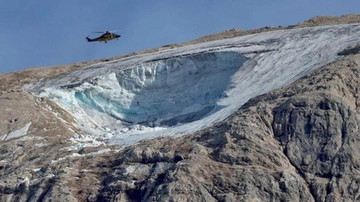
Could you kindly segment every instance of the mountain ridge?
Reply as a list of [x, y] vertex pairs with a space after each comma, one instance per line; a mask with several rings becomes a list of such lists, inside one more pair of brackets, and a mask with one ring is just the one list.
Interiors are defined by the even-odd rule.
[[[164, 137], [148, 141], [142, 141], [135, 145], [120, 149], [115, 146], [95, 145], [97, 146], [79, 148], [76, 159], [64, 158], [75, 154], [69, 152], [72, 145], [69, 141], [73, 132], [82, 133], [68, 123], [75, 121], [64, 110], [46, 98], [36, 98], [23, 91], [18, 83], [31, 83], [33, 78], [28, 78], [30, 70], [14, 73], [17, 81], [9, 86], [2, 85], [1, 100], [4, 119], [1, 123], [1, 131], [20, 131], [28, 120], [37, 120], [31, 125], [44, 130], [44, 135], [36, 134], [38, 140], [13, 141], [9, 139], [2, 140], [0, 167], [1, 176], [0, 187], [0, 199], [5, 200], [48, 200], [53, 199], [73, 201], [168, 201], [172, 200], [187, 201], [232, 201], [236, 200], [253, 201], [279, 201], [284, 200], [307, 201], [324, 201], [359, 200], [357, 169], [359, 160], [356, 147], [359, 118], [358, 113], [358, 103], [359, 55], [350, 51], [343, 58], [313, 72], [290, 85], [250, 100], [235, 113], [221, 122], [193, 134], [180, 137]], [[66, 68], [53, 70], [60, 74], [66, 72]], [[49, 108], [58, 113], [54, 114], [39, 108]], [[323, 17], [311, 20], [307, 23], [315, 23]], [[10, 82], [1, 75], [1, 83]], [[50, 131], [61, 136], [45, 135]], [[43, 139], [54, 143], [47, 146]], [[38, 165], [39, 169], [27, 169]], [[39, 77], [47, 74], [40, 71]], [[61, 161], [49, 161], [49, 159], [58, 159]], [[85, 183], [93, 186], [83, 187]], [[6, 159], [12, 159], [11, 163]]]

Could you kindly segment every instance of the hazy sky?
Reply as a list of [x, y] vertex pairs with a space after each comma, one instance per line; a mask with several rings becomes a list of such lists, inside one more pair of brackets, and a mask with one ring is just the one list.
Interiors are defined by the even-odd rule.
[[[149, 1], [141, 0], [85, 0], [58, 1], [40, 0], [33, 1], [23, 0], [0, 0], [0, 73], [15, 71], [32, 67], [49, 66], [73, 63], [115, 56], [175, 43], [184, 42], [203, 36], [220, 32], [229, 29], [236, 28], [245, 30], [267, 26], [284, 26], [298, 23], [318, 15], [330, 15], [337, 16], [358, 12], [360, 7], [360, 0], [218, 0], [155, 0]], [[92, 31], [118, 30], [122, 37], [117, 41], [111, 41], [107, 43], [87, 43], [84, 37], [88, 35], [95, 37]]]

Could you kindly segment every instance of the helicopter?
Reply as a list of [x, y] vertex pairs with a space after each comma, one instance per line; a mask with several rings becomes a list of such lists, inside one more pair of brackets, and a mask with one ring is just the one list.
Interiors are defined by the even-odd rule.
[[98, 32], [91, 32], [94, 33], [102, 33], [102, 35], [98, 37], [94, 38], [92, 38], [92, 39], [87, 36], [85, 37], [87, 40], [87, 42], [94, 42], [98, 41], [99, 42], [103, 42], [108, 43], [106, 42], [112, 40], [117, 39], [122, 36], [121, 35], [115, 34], [116, 30], [112, 31]]

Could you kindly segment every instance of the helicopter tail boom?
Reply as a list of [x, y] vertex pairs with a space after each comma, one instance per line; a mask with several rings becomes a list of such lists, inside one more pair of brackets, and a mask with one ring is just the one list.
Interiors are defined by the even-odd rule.
[[89, 38], [89, 37], [86, 36], [85, 38], [87, 39], [87, 42], [93, 42], [94, 40]]

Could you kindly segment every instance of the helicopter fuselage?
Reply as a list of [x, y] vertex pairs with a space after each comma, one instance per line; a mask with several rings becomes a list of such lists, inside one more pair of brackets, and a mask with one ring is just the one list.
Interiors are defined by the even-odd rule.
[[107, 41], [108, 41], [119, 38], [120, 36], [121, 38], [121, 36], [114, 33], [107, 32], [98, 37], [92, 39], [87, 37], [86, 38], [88, 42], [94, 42], [98, 41], [99, 42], [103, 42], [107, 43]]

